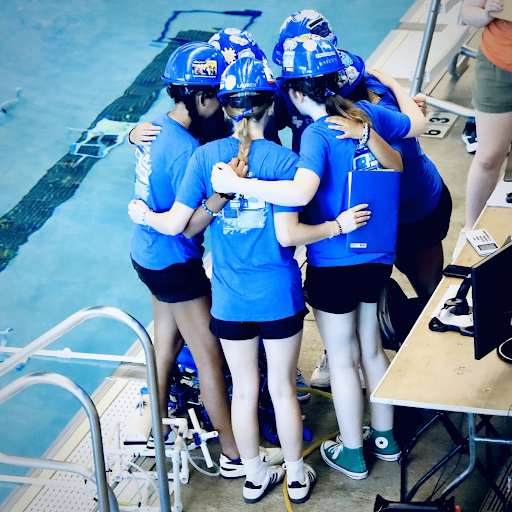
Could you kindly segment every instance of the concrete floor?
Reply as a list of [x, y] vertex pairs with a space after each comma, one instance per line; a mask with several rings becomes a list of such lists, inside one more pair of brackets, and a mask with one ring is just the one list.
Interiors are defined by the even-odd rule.
[[[372, 511], [377, 493], [389, 500], [398, 501], [400, 490], [400, 466], [397, 462], [368, 461], [370, 473], [366, 480], [355, 481], [326, 466], [317, 450], [307, 458], [307, 462], [317, 471], [318, 481], [309, 501], [302, 505], [294, 505], [294, 510], [308, 511]], [[444, 139], [421, 138], [421, 144], [425, 152], [437, 166], [452, 195], [454, 205], [449, 233], [443, 244], [446, 264], [451, 261], [451, 256], [465, 217], [465, 188], [467, 175], [473, 156], [467, 153], [461, 137], [465, 122], [465, 118], [458, 118]], [[281, 486], [275, 489], [257, 505], [246, 505], [242, 498], [243, 480], [233, 481], [206, 477], [193, 470], [189, 485], [182, 486], [182, 499], [187, 512], [239, 511], [248, 510], [264, 512], [286, 510]], [[436, 425], [419, 443], [410, 458], [409, 481], [414, 483], [452, 448], [453, 444], [443, 427]], [[328, 399], [315, 395], [303, 409], [305, 424], [314, 433], [313, 443], [338, 429], [332, 404]], [[433, 96], [470, 107], [474, 62], [470, 62], [470, 67], [460, 79], [453, 79], [447, 74], [436, 87]], [[452, 493], [463, 512], [479, 511], [488, 491], [485, 481], [475, 470], [470, 477]], [[304, 376], [309, 378], [323, 350], [323, 344], [311, 313], [306, 319], [303, 343], [299, 364]], [[396, 433], [401, 446], [405, 446], [420, 426], [432, 416], [432, 412], [397, 407], [395, 414]], [[434, 490], [443, 489], [467, 464], [468, 457], [464, 455], [455, 457], [445, 470], [431, 480], [414, 498], [419, 501], [428, 499]], [[491, 454], [493, 474], [497, 472], [510, 452], [507, 448], [493, 447]], [[502, 419], [497, 419], [496, 425], [502, 435], [510, 432], [510, 426]], [[451, 419], [457, 427], [465, 427], [463, 415], [451, 414]], [[410, 295], [412, 291], [403, 276], [396, 272], [395, 277]], [[480, 460], [485, 460], [485, 447], [479, 451]], [[212, 452], [218, 454], [218, 444], [212, 443]], [[478, 35], [471, 45], [478, 46]], [[308, 447], [311, 443], [305, 442], [304, 447]]]

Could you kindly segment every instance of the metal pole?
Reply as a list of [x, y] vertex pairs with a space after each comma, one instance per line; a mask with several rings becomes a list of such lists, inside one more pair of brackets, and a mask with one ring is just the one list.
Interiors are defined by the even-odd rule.
[[[39, 372], [23, 376], [6, 386], [0, 390], [0, 404], [20, 391], [32, 385], [39, 384], [48, 384], [60, 387], [71, 393], [80, 401], [88, 416], [90, 425], [96, 478], [99, 503], [101, 512], [110, 512], [105, 466], [99, 415], [95, 406], [88, 394], [79, 386], [68, 378], [59, 374]], [[45, 463], [50, 462], [43, 459], [30, 459], [33, 461], [39, 461], [35, 467], [45, 467]]]
[[454, 103], [432, 97], [427, 95], [425, 100], [427, 104], [436, 108], [444, 111], [451, 112], [457, 115], [469, 118], [475, 118], [475, 111], [469, 108], [463, 107]]
[[445, 488], [442, 492], [442, 497], [446, 496], [449, 493], [457, 486], [472, 472], [475, 467], [476, 463], [476, 450], [475, 441], [476, 433], [474, 415], [473, 413], [468, 413], [468, 445], [469, 455], [470, 459], [468, 467], [456, 478], [448, 485]]
[[[80, 475], [98, 485], [93, 471], [89, 468], [80, 464], [44, 459], [33, 458], [9, 455], [0, 453], [0, 463], [22, 467], [42, 469], [47, 469], [55, 471], [72, 472]], [[111, 512], [119, 512], [118, 502], [111, 488], [107, 485], [110, 509]], [[37, 477], [33, 483], [37, 485]]]
[[165, 452], [163, 435], [160, 428], [161, 420], [158, 405], [159, 401], [155, 354], [153, 345], [145, 329], [135, 318], [116, 308], [104, 306], [94, 306], [77, 312], [35, 340], [20, 351], [10, 357], [0, 365], [0, 377], [15, 367], [21, 362], [49, 344], [85, 320], [95, 317], [105, 317], [114, 319], [123, 323], [132, 329], [137, 335], [143, 346], [145, 353], [148, 377], [148, 392], [150, 396], [150, 404], [153, 428], [153, 435], [155, 443], [155, 455], [159, 485], [159, 493], [161, 508], [163, 512], [171, 511], [169, 491], [165, 459]]
[[423, 82], [426, 65], [433, 35], [435, 30], [436, 22], [441, 0], [431, 0], [429, 16], [428, 17], [418, 60], [413, 82], [410, 93], [412, 97], [416, 96], [421, 90]]

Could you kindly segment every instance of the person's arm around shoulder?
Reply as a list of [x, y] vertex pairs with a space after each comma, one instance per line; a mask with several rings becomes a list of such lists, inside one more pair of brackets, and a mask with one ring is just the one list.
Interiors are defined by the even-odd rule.
[[152, 211], [144, 201], [140, 200], [132, 200], [128, 206], [128, 213], [134, 223], [151, 227], [162, 234], [174, 236], [178, 235], [183, 232], [195, 210], [181, 203], [175, 202], [170, 210], [159, 213]]
[[499, 0], [464, 0], [461, 10], [461, 16], [464, 23], [470, 26], [479, 28], [487, 25], [495, 18], [489, 13], [492, 11], [503, 11], [503, 3]]
[[342, 212], [337, 218], [317, 225], [309, 225], [299, 222], [298, 212], [278, 212], [274, 214], [274, 220], [277, 239], [283, 247], [289, 247], [299, 245], [306, 245], [328, 239], [348, 233], [365, 225], [370, 218], [371, 212], [367, 210], [368, 204], [360, 204]]
[[130, 145], [135, 146], [147, 146], [151, 144], [156, 138], [159, 134], [162, 128], [160, 126], [154, 125], [148, 122], [140, 123], [131, 130], [128, 135], [128, 141]]
[[379, 80], [383, 84], [387, 86], [394, 94], [398, 103], [401, 112], [409, 117], [411, 124], [410, 129], [405, 138], [417, 137], [426, 132], [426, 120], [421, 109], [418, 105], [392, 76], [382, 70], [376, 69], [371, 69], [366, 72]]
[[[228, 202], [229, 198], [229, 194], [223, 194], [222, 196], [216, 192], [209, 197], [209, 198], [202, 202], [201, 206], [196, 209], [183, 232], [183, 235], [188, 238], [191, 238], [195, 236], [206, 229], [206, 228], [220, 212]], [[249, 167], [235, 156], [227, 165], [236, 173], [239, 178], [245, 178]]]
[[331, 129], [345, 132], [341, 135], [335, 137], [342, 140], [350, 138], [362, 141], [364, 142], [383, 168], [392, 169], [399, 171], [403, 171], [403, 164], [401, 154], [387, 143], [374, 129], [364, 125], [361, 121], [344, 118], [340, 116], [330, 116], [324, 122], [334, 124], [327, 126]]
[[235, 192], [248, 197], [254, 197], [275, 204], [283, 206], [303, 206], [309, 203], [318, 189], [321, 180], [315, 172], [302, 168], [298, 168], [293, 180], [268, 181], [253, 179], [244, 179], [239, 177], [229, 165], [221, 162], [215, 165], [212, 172], [212, 185], [215, 190], [220, 193], [224, 193]]

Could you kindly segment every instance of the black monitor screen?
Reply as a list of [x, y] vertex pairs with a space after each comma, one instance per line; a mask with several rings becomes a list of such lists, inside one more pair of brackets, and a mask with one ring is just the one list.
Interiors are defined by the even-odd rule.
[[502, 343], [512, 337], [512, 243], [509, 243], [473, 266], [471, 272], [472, 282], [475, 358], [479, 360], [495, 349]]

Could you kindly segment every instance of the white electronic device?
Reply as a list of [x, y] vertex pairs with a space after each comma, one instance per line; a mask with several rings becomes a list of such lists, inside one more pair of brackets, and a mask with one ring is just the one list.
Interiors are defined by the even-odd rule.
[[499, 248], [497, 244], [487, 230], [483, 229], [466, 231], [466, 237], [469, 242], [480, 256], [486, 256], [493, 253]]

